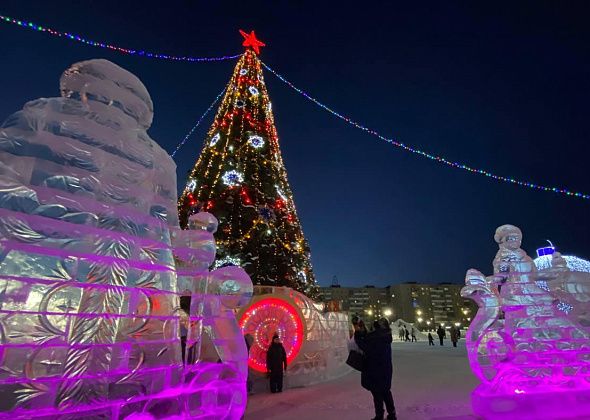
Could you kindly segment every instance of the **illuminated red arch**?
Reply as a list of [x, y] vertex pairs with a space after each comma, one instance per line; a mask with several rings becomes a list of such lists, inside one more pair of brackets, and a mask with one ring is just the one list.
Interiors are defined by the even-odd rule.
[[282, 299], [268, 297], [257, 301], [244, 312], [240, 318], [239, 324], [244, 334], [252, 334], [254, 341], [250, 349], [249, 367], [260, 372], [266, 372], [266, 354], [274, 333], [278, 332], [287, 353], [287, 364], [291, 363], [299, 353], [303, 342], [304, 329], [303, 322], [298, 310], [288, 302]]

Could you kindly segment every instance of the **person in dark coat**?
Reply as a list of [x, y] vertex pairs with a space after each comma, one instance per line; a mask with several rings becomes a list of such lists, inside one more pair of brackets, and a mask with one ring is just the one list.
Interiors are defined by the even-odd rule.
[[410, 334], [406, 326], [405, 331], [405, 340], [406, 342], [410, 341]]
[[374, 331], [367, 334], [357, 331], [355, 334], [355, 341], [365, 354], [365, 364], [361, 374], [361, 383], [362, 387], [370, 391], [373, 397], [376, 415], [374, 420], [380, 420], [384, 419], [384, 403], [388, 413], [387, 420], [397, 419], [394, 403], [391, 391], [392, 377], [392, 356], [391, 349], [392, 337], [389, 322], [384, 317], [379, 320], [374, 322]]
[[431, 333], [429, 332], [428, 334], [429, 346], [433, 346], [435, 345], [434, 343], [434, 339]]
[[267, 352], [266, 363], [270, 381], [270, 387], [271, 393], [282, 392], [283, 384], [283, 376], [284, 372], [287, 368], [287, 361], [286, 352], [279, 338], [278, 334], [274, 334], [273, 337], [272, 342]]
[[453, 347], [457, 347], [458, 335], [458, 328], [453, 326], [450, 331], [451, 340], [453, 345]]
[[446, 333], [442, 325], [439, 325], [438, 329], [437, 330], [437, 334], [439, 337], [441, 347], [442, 345], [443, 347], [443, 338], [446, 337]]
[[[254, 340], [254, 337], [249, 333], [247, 333], [244, 337], [246, 346], [247, 347], [248, 359], [249, 357], [249, 352]], [[248, 368], [247, 385], [247, 393], [251, 393], [253, 388], [253, 384], [250, 375], [249, 369]]]

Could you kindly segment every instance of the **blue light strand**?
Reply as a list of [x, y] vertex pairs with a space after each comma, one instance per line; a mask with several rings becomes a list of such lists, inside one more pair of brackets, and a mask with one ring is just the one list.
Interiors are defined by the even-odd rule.
[[333, 110], [301, 89], [294, 86], [291, 82], [261, 61], [262, 65], [284, 83], [292, 89], [317, 105], [321, 108], [351, 125], [395, 146], [404, 150], [454, 168], [465, 170], [471, 173], [479, 174], [499, 181], [516, 185], [536, 190], [546, 191], [573, 197], [581, 198], [586, 200], [590, 199], [590, 194], [570, 191], [564, 188], [553, 187], [536, 184], [529, 182], [494, 174], [482, 169], [473, 168], [459, 162], [453, 162], [441, 156], [436, 156], [422, 150], [415, 148], [382, 135], [375, 130], [369, 128]]
[[198, 120], [196, 124], [195, 124], [184, 138], [177, 146], [171, 155], [173, 158], [180, 148], [186, 143], [189, 138], [200, 124], [213, 108], [220, 99], [227, 89], [225, 87], [217, 96], [207, 109], [201, 116]]
[[46, 27], [41, 26], [34, 23], [20, 20], [0, 15], [0, 21], [14, 24], [18, 26], [40, 32], [44, 32], [52, 35], [58, 37], [66, 38], [75, 41], [94, 47], [99, 47], [125, 54], [165, 60], [195, 62], [206, 62], [221, 61], [239, 58], [242, 54], [231, 55], [216, 57], [201, 57], [179, 56], [148, 52], [144, 50], [137, 50], [120, 47], [102, 42], [90, 40], [78, 35], [67, 32], [62, 32]]

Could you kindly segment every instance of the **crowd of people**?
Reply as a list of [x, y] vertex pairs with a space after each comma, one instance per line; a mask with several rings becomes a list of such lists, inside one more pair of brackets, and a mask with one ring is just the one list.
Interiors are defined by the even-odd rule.
[[[406, 325], [400, 325], [398, 332], [398, 337], [400, 341], [409, 342], [417, 342], [416, 330], [412, 325], [409, 329]], [[457, 347], [457, 343], [461, 336], [460, 328], [452, 325], [449, 329], [450, 338], [453, 345], [453, 347]], [[440, 342], [440, 346], [444, 346], [444, 339], [447, 338], [447, 330], [441, 325], [439, 325], [436, 331]], [[430, 346], [434, 346], [434, 337], [431, 332], [428, 332], [428, 341]]]

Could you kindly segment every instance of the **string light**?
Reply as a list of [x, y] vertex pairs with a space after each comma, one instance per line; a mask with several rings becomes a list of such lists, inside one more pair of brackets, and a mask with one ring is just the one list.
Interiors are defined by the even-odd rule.
[[189, 132], [184, 138], [177, 146], [171, 155], [173, 158], [178, 151], [186, 142], [200, 124], [213, 108], [225, 92], [225, 87], [217, 96], [207, 109], [201, 116], [198, 120], [196, 124], [193, 126]]
[[272, 73], [280, 80], [292, 89], [317, 105], [321, 108], [351, 125], [395, 146], [404, 150], [457, 169], [461, 169], [472, 173], [482, 175], [498, 181], [512, 184], [536, 190], [541, 190], [578, 198], [586, 199], [590, 199], [590, 194], [570, 191], [564, 188], [546, 186], [499, 175], [494, 174], [486, 170], [474, 168], [459, 162], [453, 162], [441, 156], [434, 155], [384, 136], [377, 132], [333, 110], [301, 89], [299, 89], [277, 72], [261, 61], [262, 66]]
[[[585, 272], [590, 273], [590, 261], [588, 261], [578, 257], [565, 255], [566, 256], [561, 256], [565, 259], [567, 267], [572, 271]], [[548, 269], [552, 267], [552, 255], [543, 255], [534, 259], [535, 266], [540, 270]]]
[[226, 266], [241, 266], [241, 262], [240, 258], [229, 256], [224, 257], [224, 258], [216, 260], [213, 266], [213, 269], [217, 269]]
[[44, 32], [57, 37], [66, 38], [87, 45], [107, 49], [124, 54], [159, 59], [175, 61], [200, 62], [206, 62], [221, 61], [239, 58], [242, 54], [230, 55], [218, 57], [202, 57], [180, 56], [148, 52], [144, 50], [138, 50], [125, 48], [102, 42], [90, 40], [78, 35], [67, 32], [62, 32], [30, 22], [20, 20], [0, 15], [0, 21], [14, 24], [18, 26], [40, 32]]

